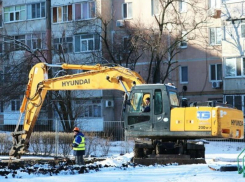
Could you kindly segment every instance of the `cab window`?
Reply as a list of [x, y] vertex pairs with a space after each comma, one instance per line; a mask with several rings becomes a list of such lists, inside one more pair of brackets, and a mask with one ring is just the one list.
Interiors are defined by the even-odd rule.
[[145, 93], [140, 92], [138, 93], [134, 93], [131, 98], [130, 101], [129, 113], [130, 112], [142, 112], [144, 109], [147, 103], [146, 102], [147, 98], [150, 98], [150, 93], [145, 92]]
[[176, 92], [170, 91], [169, 90], [169, 94], [170, 102], [171, 106], [174, 106], [179, 107], [179, 102], [178, 97]]
[[155, 94], [154, 105], [155, 111], [154, 109], [154, 114], [157, 115], [161, 114], [163, 110], [162, 93], [161, 90], [155, 90], [155, 92], [154, 96]]

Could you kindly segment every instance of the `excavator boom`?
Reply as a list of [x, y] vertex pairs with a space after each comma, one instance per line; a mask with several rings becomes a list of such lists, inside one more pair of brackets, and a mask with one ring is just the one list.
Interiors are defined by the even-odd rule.
[[[15, 130], [12, 134], [13, 138], [13, 145], [9, 153], [10, 156], [18, 157], [26, 152], [29, 146], [29, 140], [34, 127], [41, 108], [46, 96], [47, 91], [52, 90], [86, 90], [111, 89], [124, 91], [126, 94], [135, 84], [144, 84], [145, 82], [139, 74], [128, 69], [120, 66], [106, 66], [97, 64], [93, 66], [89, 65], [71, 65], [67, 64], [57, 65], [53, 65], [42, 63], [37, 63], [31, 70], [29, 74], [29, 80], [20, 110], [20, 117], [17, 125]], [[48, 67], [59, 67], [65, 69], [87, 70], [85, 72], [53, 78], [48, 79]], [[18, 131], [18, 128], [21, 121], [21, 116], [25, 111], [25, 115], [24, 122], [22, 131]]]

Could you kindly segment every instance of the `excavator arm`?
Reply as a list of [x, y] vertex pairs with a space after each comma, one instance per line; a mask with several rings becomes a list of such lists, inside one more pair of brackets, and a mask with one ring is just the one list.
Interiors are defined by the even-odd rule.
[[[37, 119], [44, 100], [46, 96], [48, 90], [97, 90], [101, 89], [105, 90], [109, 90], [111, 89], [124, 91], [127, 95], [131, 88], [135, 85], [146, 83], [141, 76], [137, 73], [126, 68], [119, 66], [106, 66], [98, 64], [93, 66], [87, 65], [73, 65], [67, 64], [57, 65], [53, 65], [42, 63], [37, 63], [31, 70], [29, 74], [29, 80], [20, 110], [20, 117], [15, 130], [12, 134], [13, 138], [13, 145], [9, 153], [10, 156], [13, 156], [18, 158], [28, 150], [29, 144], [29, 140]], [[54, 78], [48, 78], [48, 67], [59, 67], [63, 69], [86, 70], [86, 72], [58, 77]], [[18, 131], [22, 116], [22, 115], [25, 112], [23, 127], [23, 131]]]

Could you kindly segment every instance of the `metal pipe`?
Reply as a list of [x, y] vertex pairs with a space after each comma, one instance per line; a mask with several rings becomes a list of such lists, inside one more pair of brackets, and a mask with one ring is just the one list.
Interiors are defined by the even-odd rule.
[[122, 86], [124, 90], [128, 97], [129, 97], [129, 92], [127, 91], [125, 86], [121, 80], [119, 78], [119, 82]]
[[19, 126], [22, 116], [23, 113], [20, 113], [19, 119], [14, 132], [18, 132], [17, 131], [19, 127]]
[[51, 67], [57, 67], [61, 68], [62, 66], [63, 65], [50, 64], [45, 64], [46, 66]]

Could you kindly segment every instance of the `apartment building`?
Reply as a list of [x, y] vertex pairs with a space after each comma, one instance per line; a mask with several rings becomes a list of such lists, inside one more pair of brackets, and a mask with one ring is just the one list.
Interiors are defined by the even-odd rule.
[[[65, 0], [61, 2], [58, 0], [51, 0], [51, 10], [52, 44], [54, 48], [53, 57], [53, 64], [65, 62], [72, 64], [102, 64], [103, 62], [102, 56], [101, 31], [102, 25], [100, 19], [97, 19], [98, 16], [105, 17], [111, 12], [111, 0], [86, 1], [76, 0], [73, 1]], [[114, 103], [114, 99], [110, 91], [99, 90], [89, 91], [82, 91], [73, 91], [73, 96], [76, 98], [74, 102], [73, 108], [79, 108], [80, 112], [78, 119], [85, 130], [103, 130], [103, 121], [115, 121], [113, 109]], [[63, 51], [65, 60], [60, 60], [60, 51]]]
[[[223, 102], [223, 96], [222, 61], [222, 53], [221, 49], [222, 45], [221, 13], [221, 0], [211, 0], [207, 1], [201, 1], [199, 2], [204, 11], [205, 20], [202, 25], [198, 30], [198, 33], [194, 37], [190, 36], [189, 40], [180, 48], [187, 49], [178, 54], [177, 57], [180, 66], [178, 71], [179, 80], [178, 78], [177, 86], [182, 94], [182, 96], [187, 98], [189, 102], [208, 101], [212, 101]], [[192, 8], [187, 5], [182, 11], [183, 13], [188, 12], [188, 8]]]
[[[0, 31], [4, 35], [8, 35], [21, 42], [25, 43], [34, 52], [38, 49], [46, 50], [48, 60], [54, 64], [66, 62], [74, 64], [88, 64], [105, 63], [105, 59], [109, 62], [121, 64], [137, 71], [150, 83], [155, 82], [173, 83], [177, 88], [182, 98], [187, 98], [188, 102], [209, 101], [227, 102], [243, 110], [244, 95], [243, 88], [243, 40], [243, 5], [243, 1], [227, 0], [212, 0], [198, 1], [186, 0], [174, 2], [167, 13], [165, 22], [173, 22], [160, 27], [155, 18], [160, 18], [163, 9], [159, 0], [75, 0], [71, 1], [67, 0], [18, 0], [14, 2], [3, 0], [1, 5], [2, 19]], [[103, 121], [120, 121], [121, 114], [122, 92], [100, 90], [91, 92], [80, 91], [74, 92], [75, 97], [74, 108], [81, 107], [83, 111], [80, 115], [80, 119], [101, 129]], [[17, 120], [19, 107], [21, 98], [12, 101], [9, 106], [0, 105], [0, 124], [10, 124], [12, 120]], [[9, 57], [10, 62], [14, 62], [27, 55], [25, 51], [14, 51], [13, 56]], [[108, 50], [100, 36], [105, 34], [105, 25], [101, 20], [109, 21], [106, 31], [110, 45]], [[150, 56], [161, 49], [168, 51], [158, 63], [155, 57]], [[0, 53], [8, 49], [8, 38], [1, 38]], [[157, 39], [153, 39], [161, 29], [161, 43], [153, 49], [154, 43]], [[165, 68], [169, 61], [176, 63], [168, 67], [172, 70], [163, 82], [164, 74], [169, 71]], [[141, 47], [142, 40], [149, 41], [150, 48]], [[154, 72], [149, 66], [157, 68], [161, 71], [153, 79]], [[47, 113], [44, 107], [41, 118], [48, 118]], [[183, 21], [181, 26], [176, 26], [176, 20]], [[132, 49], [128, 49], [137, 46], [138, 49], [130, 55]], [[190, 32], [197, 23], [199, 27]], [[115, 56], [110, 58], [109, 51]], [[174, 44], [175, 51], [171, 51]], [[141, 41], [136, 42], [140, 36]], [[173, 12], [178, 13], [176, 17]], [[54, 114], [52, 118], [58, 116]]]
[[[171, 6], [176, 7], [167, 9], [164, 23], [168, 22], [168, 21], [173, 23], [166, 24], [163, 31], [162, 50], [173, 45], [177, 42], [178, 46], [176, 49], [177, 54], [173, 57], [165, 55], [165, 57], [159, 67], [161, 67], [161, 73], [167, 72], [164, 63], [169, 61], [170, 59], [177, 64], [171, 66], [170, 69], [174, 69], [168, 76], [164, 83], [172, 82], [175, 85], [183, 98], [187, 98], [188, 102], [209, 101], [214, 101], [223, 102], [223, 93], [222, 56], [221, 47], [222, 43], [221, 16], [221, 0], [211, 0], [199, 1], [183, 0], [185, 1], [174, 2]], [[158, 0], [148, 0], [144, 1], [136, 0], [118, 0], [113, 2], [113, 7], [120, 11], [115, 11], [114, 20], [114, 34], [118, 33], [123, 35], [124, 30], [130, 26], [136, 29], [144, 29], [149, 32], [154, 30], [159, 31], [159, 26], [156, 20], [161, 15], [163, 10]], [[144, 54], [138, 61], [136, 65], [135, 70], [139, 72], [146, 80], [151, 58], [149, 54]], [[202, 22], [199, 27], [192, 31], [193, 27], [192, 21], [198, 23]], [[182, 18], [178, 21], [182, 23], [182, 25], [176, 26], [174, 20], [178, 18], [175, 14]], [[126, 35], [120, 41], [124, 43]], [[187, 34], [181, 38], [176, 38], [176, 37]], [[157, 82], [162, 82], [161, 77]], [[150, 78], [149, 82], [154, 82]]]
[[245, 61], [244, 54], [245, 46], [244, 42], [245, 38], [245, 17], [244, 13], [245, 7], [245, 2], [241, 0], [224, 0], [222, 8], [222, 23], [223, 35], [222, 46], [223, 68], [224, 68], [223, 75], [223, 82], [224, 100], [228, 103], [243, 111], [245, 113], [244, 103], [245, 101], [245, 82], [244, 78], [245, 74]]
[[[40, 60], [55, 64], [67, 63], [74, 64], [91, 64], [102, 63], [100, 58], [96, 59], [93, 56], [101, 57], [102, 49], [100, 38], [100, 31], [97, 27], [101, 27], [100, 21], [95, 18], [103, 13], [105, 16], [110, 12], [111, 6], [111, 0], [95, 1], [73, 0], [72, 2], [68, 0], [58, 1], [60, 0], [23, 0], [11, 1], [3, 0], [1, 3], [1, 9], [3, 17], [3, 21], [1, 25], [1, 40], [0, 49], [1, 53], [11, 52], [11, 56], [7, 57], [8, 61], [0, 64], [3, 76], [11, 68], [11, 64], [27, 58], [25, 57], [30, 54], [35, 54], [41, 50], [45, 58]], [[85, 120], [86, 124], [82, 124], [91, 130], [99, 130], [103, 129], [103, 121], [114, 121], [114, 114], [113, 110], [114, 102], [111, 92], [99, 90], [97, 91], [76, 91], [71, 95], [74, 97], [73, 108], [80, 107], [80, 112], [77, 118], [81, 124]], [[22, 98], [21, 91], [20, 96], [6, 104], [1, 101], [0, 125], [15, 125], [18, 120], [19, 114], [19, 110]], [[49, 120], [59, 120], [55, 112], [50, 112], [51, 108], [43, 107], [36, 125], [50, 125]], [[18, 44], [15, 42], [20, 42], [27, 45], [30, 52], [25, 50], [17, 49]], [[53, 69], [55, 76], [63, 76], [55, 73]], [[34, 59], [33, 64], [38, 60]], [[6, 78], [2, 80], [7, 81]], [[63, 56], [61, 60], [61, 55]]]
[[[9, 77], [14, 77], [15, 73], [16, 74], [13, 70], [13, 65], [16, 65], [26, 59], [27, 54], [32, 54], [36, 49], [40, 49], [47, 50], [46, 36], [47, 32], [46, 24], [47, 20], [46, 17], [47, 13], [46, 9], [47, 9], [45, 1], [1, 1], [0, 7], [1, 11], [1, 26], [0, 31], [1, 35], [0, 42], [1, 66], [0, 64], [1, 72], [1, 82], [8, 82]], [[17, 94], [15, 98], [6, 103], [1, 102], [1, 113], [0, 111], [1, 118], [0, 122], [1, 126], [6, 126], [15, 125], [18, 120], [19, 116], [19, 110], [21, 102], [23, 90], [18, 97]], [[29, 52], [25, 51], [21, 44], [27, 44]], [[18, 82], [19, 77], [15, 77], [15, 81]]]

